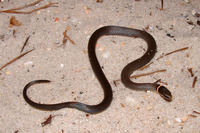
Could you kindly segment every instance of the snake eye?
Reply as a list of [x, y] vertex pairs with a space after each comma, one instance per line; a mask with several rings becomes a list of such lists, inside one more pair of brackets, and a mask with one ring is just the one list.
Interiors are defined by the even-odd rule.
[[157, 87], [157, 91], [165, 100], [170, 101], [172, 100], [172, 97], [171, 92], [165, 87], [160, 85]]

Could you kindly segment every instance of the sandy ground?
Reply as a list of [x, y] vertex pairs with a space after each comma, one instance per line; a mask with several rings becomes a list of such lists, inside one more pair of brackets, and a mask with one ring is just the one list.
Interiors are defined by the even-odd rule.
[[[79, 132], [84, 133], [103, 132], [162, 133], [170, 132], [198, 133], [200, 128], [200, 115], [192, 111], [196, 111], [200, 112], [200, 82], [199, 78], [200, 70], [200, 43], [200, 26], [196, 23], [200, 19], [196, 13], [200, 13], [200, 0], [191, 0], [190, 4], [183, 0], [173, 0], [175, 1], [164, 0], [164, 10], [160, 10], [161, 6], [161, 0], [107, 0], [97, 3], [96, 0], [45, 0], [35, 5], [19, 11], [29, 11], [46, 5], [50, 2], [58, 3], [56, 7], [51, 7], [28, 14], [16, 14], [0, 13], [0, 24], [1, 28], [0, 33], [0, 66], [2, 66], [19, 55], [22, 48], [27, 37], [30, 36], [29, 40], [22, 53], [35, 48], [34, 50], [20, 59], [0, 70], [0, 133], [74, 133]], [[102, 38], [98, 41], [97, 54], [106, 76], [111, 84], [114, 96], [110, 107], [101, 113], [93, 115], [89, 115], [83, 112], [73, 109], [66, 108], [58, 111], [42, 111], [31, 107], [24, 100], [22, 94], [24, 86], [29, 82], [38, 79], [48, 79], [53, 82], [49, 84], [42, 84], [33, 86], [28, 93], [31, 98], [35, 101], [43, 103], [54, 103], [74, 100], [89, 104], [97, 104], [103, 99], [103, 91], [94, 75], [88, 60], [87, 47], [89, 38], [94, 31], [99, 28], [108, 25], [124, 26], [139, 29], [145, 29], [156, 39], [158, 50], [151, 66], [142, 71], [138, 71], [133, 74], [150, 72], [163, 69], [167, 71], [138, 78], [133, 80], [139, 82], [154, 82], [158, 79], [162, 79], [163, 82], [167, 83], [166, 87], [172, 92], [173, 98], [172, 102], [167, 102], [160, 97], [157, 93], [141, 91], [141, 92], [128, 89], [119, 81], [116, 87], [112, 81], [120, 78], [121, 70], [127, 63], [140, 57], [145, 52], [146, 46], [145, 42], [140, 39], [112, 36]], [[5, 10], [30, 4], [31, 0], [25, 0], [11, 1], [5, 0], [0, 2], [1, 10]], [[159, 60], [154, 60], [162, 55], [181, 48], [189, 47], [188, 49], [166, 56]], [[68, 40], [63, 46], [63, 33], [67, 28], [67, 34], [75, 43], [75, 45]], [[15, 26], [10, 25], [10, 19], [13, 15], [23, 25]], [[51, 115], [54, 116], [49, 124], [44, 126], [40, 125]], [[197, 77], [197, 81], [193, 89], [192, 85], [195, 76]], [[191, 68], [194, 76], [187, 70]]]

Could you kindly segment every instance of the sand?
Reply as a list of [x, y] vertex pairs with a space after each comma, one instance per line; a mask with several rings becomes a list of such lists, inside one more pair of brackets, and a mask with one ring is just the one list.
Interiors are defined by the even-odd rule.
[[[199, 74], [200, 60], [199, 43], [200, 29], [198, 13], [200, 13], [200, 0], [194, 0], [188, 1], [182, 0], [170, 1], [164, 0], [164, 7], [161, 11], [161, 0], [134, 0], [130, 1], [126, 0], [111, 0], [102, 2], [83, 0], [58, 0], [50, 1], [44, 0], [33, 6], [19, 10], [22, 11], [29, 11], [43, 6], [49, 4], [49, 2], [56, 3], [51, 7], [28, 14], [0, 13], [0, 24], [1, 28], [0, 33], [0, 66], [2, 66], [19, 55], [28, 51], [34, 48], [34, 50], [4, 68], [0, 72], [0, 82], [1, 86], [0, 93], [0, 133], [74, 133], [78, 132], [85, 133], [105, 132], [112, 133], [120, 132], [143, 133], [179, 132], [190, 133], [195, 133], [199, 132], [200, 126], [200, 114], [193, 112], [195, 111], [200, 112], [200, 89]], [[56, 111], [42, 111], [34, 108], [25, 102], [22, 94], [24, 86], [31, 81], [41, 79], [47, 79], [53, 81], [48, 84], [39, 84], [32, 87], [27, 93], [33, 101], [44, 103], [54, 103], [70, 101], [77, 101], [89, 104], [98, 104], [103, 98], [103, 92], [91, 68], [88, 58], [87, 49], [88, 41], [92, 33], [99, 28], [108, 25], [112, 25], [129, 27], [139, 29], [144, 29], [154, 37], [157, 43], [157, 52], [152, 64], [147, 68], [141, 71], [134, 72], [134, 74], [140, 74], [165, 69], [167, 71], [132, 79], [136, 82], [154, 82], [160, 78], [164, 85], [172, 92], [173, 98], [172, 102], [167, 102], [158, 94], [154, 92], [136, 91], [128, 89], [119, 81], [116, 86], [112, 81], [120, 79], [120, 75], [123, 68], [126, 64], [138, 58], [144, 54], [147, 46], [143, 40], [116, 36], [110, 36], [102, 37], [99, 41], [96, 49], [98, 58], [109, 81], [113, 90], [113, 99], [111, 104], [108, 109], [98, 114], [91, 115], [77, 110], [67, 108]], [[12, 1], [5, 0], [0, 2], [1, 7], [0, 11], [30, 4], [31, 0], [24, 0]], [[20, 26], [10, 25], [10, 19], [13, 15], [18, 22], [22, 22]], [[75, 44], [67, 40], [63, 45], [63, 32], [67, 30], [67, 34]], [[157, 60], [160, 56], [178, 49], [189, 47], [188, 49], [173, 53]], [[42, 125], [50, 115], [53, 116], [50, 123]], [[30, 37], [21, 54], [20, 52], [28, 36]], [[196, 84], [192, 87], [195, 77], [197, 77]], [[188, 70], [192, 70], [193, 76]]]

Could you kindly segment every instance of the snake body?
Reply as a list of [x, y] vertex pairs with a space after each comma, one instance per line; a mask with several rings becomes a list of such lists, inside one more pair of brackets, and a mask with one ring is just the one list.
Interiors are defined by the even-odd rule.
[[148, 46], [146, 53], [141, 57], [125, 66], [121, 74], [121, 80], [126, 87], [129, 88], [136, 90], [151, 90], [156, 91], [166, 100], [170, 102], [172, 98], [171, 93], [168, 89], [163, 86], [159, 85], [157, 81], [153, 83], [136, 83], [130, 80], [130, 77], [133, 72], [138, 69], [147, 64], [154, 56], [156, 52], [156, 43], [153, 37], [148, 33], [144, 31], [130, 28], [115, 26], [107, 26], [100, 28], [93, 33], [89, 40], [88, 47], [88, 54], [90, 63], [94, 73], [96, 76], [104, 92], [104, 96], [103, 101], [96, 105], [88, 105], [83, 103], [77, 102], [65, 102], [54, 104], [43, 104], [37, 103], [31, 100], [27, 95], [27, 91], [29, 87], [35, 84], [40, 83], [48, 83], [52, 81], [46, 80], [36, 80], [28, 83], [24, 88], [23, 92], [23, 96], [26, 102], [32, 106], [38, 109], [45, 110], [58, 110], [64, 108], [74, 108], [82, 111], [88, 113], [92, 113], [92, 114], [101, 112], [108, 108], [111, 102], [113, 97], [112, 90], [111, 86], [103, 72], [101, 67], [98, 61], [95, 50], [96, 46], [96, 44], [99, 38], [105, 35], [116, 35], [132, 37], [141, 38], [146, 41], [146, 42]]

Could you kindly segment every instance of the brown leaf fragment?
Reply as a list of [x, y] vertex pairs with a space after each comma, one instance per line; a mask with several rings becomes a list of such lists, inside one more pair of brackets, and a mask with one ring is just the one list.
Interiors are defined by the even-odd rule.
[[123, 107], [124, 109], [125, 105], [121, 103], [120, 103], [121, 107]]
[[16, 20], [15, 16], [12, 16], [10, 20], [10, 25], [19, 26], [23, 25], [22, 24], [22, 23], [17, 20]]
[[52, 118], [56, 116], [54, 116], [50, 115], [45, 121], [41, 123], [42, 127], [47, 126], [45, 125], [51, 124]]

